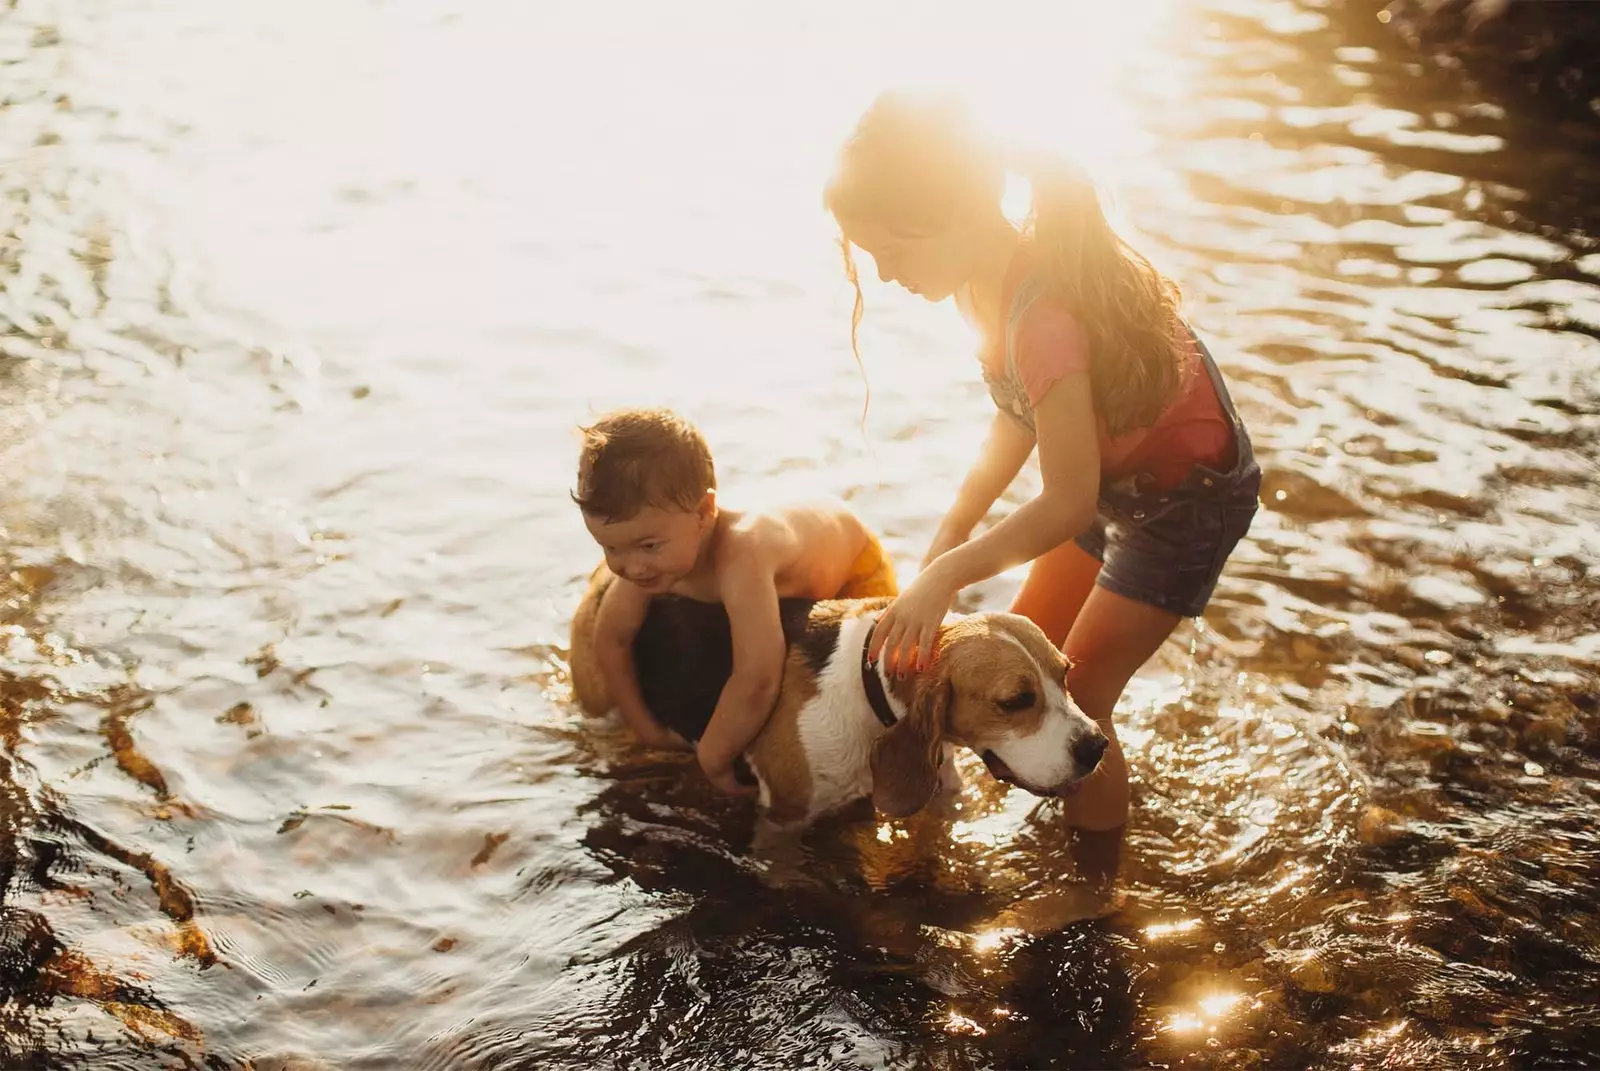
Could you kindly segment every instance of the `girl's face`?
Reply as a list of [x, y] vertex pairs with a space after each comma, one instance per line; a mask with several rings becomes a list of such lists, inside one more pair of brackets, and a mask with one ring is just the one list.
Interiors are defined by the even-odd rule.
[[893, 282], [931, 302], [937, 303], [949, 297], [971, 278], [976, 251], [971, 229], [956, 221], [936, 230], [922, 231], [892, 228], [878, 221], [841, 218], [840, 222], [846, 239], [873, 258], [880, 279], [887, 283]]

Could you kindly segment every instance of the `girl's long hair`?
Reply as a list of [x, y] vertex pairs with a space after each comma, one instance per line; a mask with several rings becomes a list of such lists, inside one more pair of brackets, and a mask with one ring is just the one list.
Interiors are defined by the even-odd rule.
[[851, 325], [852, 351], [865, 376], [857, 340], [864, 304], [847, 222], [869, 220], [891, 231], [922, 233], [948, 225], [954, 218], [980, 218], [984, 212], [1000, 213], [1008, 170], [1029, 180], [1033, 206], [1022, 227], [1035, 279], [1073, 314], [1089, 338], [1095, 408], [1110, 435], [1152, 425], [1180, 391], [1189, 337], [1180, 313], [1180, 289], [1116, 232], [1105, 215], [1093, 183], [1080, 169], [1056, 157], [1032, 155], [1008, 169], [1000, 152], [988, 143], [961, 105], [950, 98], [889, 93], [875, 100], [842, 150], [837, 171], [825, 190], [824, 203], [839, 222], [846, 275], [855, 291]]

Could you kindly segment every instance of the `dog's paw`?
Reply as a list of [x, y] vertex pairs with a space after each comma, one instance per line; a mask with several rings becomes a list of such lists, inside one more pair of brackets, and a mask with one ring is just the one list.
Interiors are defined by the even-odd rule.
[[938, 795], [958, 795], [964, 786], [963, 776], [955, 760], [955, 755], [952, 749], [946, 748], [943, 754], [943, 759], [939, 771], [939, 782], [937, 791]]

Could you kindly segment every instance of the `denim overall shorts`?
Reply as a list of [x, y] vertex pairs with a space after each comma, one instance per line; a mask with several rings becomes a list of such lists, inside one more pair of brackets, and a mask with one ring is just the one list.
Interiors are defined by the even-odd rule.
[[[1197, 350], [1223, 410], [1232, 425], [1237, 454], [1228, 472], [1197, 463], [1179, 486], [1165, 490], [1154, 489], [1152, 476], [1140, 472], [1101, 482], [1096, 520], [1074, 542], [1103, 565], [1096, 584], [1125, 597], [1187, 618], [1202, 614], [1228, 557], [1248, 531], [1258, 507], [1261, 473], [1247, 432], [1208, 348], [1195, 336]], [[1034, 414], [1015, 364], [1015, 339], [1024, 314], [1043, 291], [1031, 281], [1019, 285], [1006, 323], [1004, 371], [998, 376], [984, 375], [995, 405], [1035, 433]]]

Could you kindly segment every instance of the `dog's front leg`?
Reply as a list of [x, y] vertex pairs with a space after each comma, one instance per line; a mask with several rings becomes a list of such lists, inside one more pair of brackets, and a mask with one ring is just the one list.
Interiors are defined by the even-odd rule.
[[938, 794], [951, 796], [959, 794], [964, 784], [963, 776], [956, 764], [954, 745], [944, 744], [942, 752], [942, 759], [939, 771], [939, 783]]

